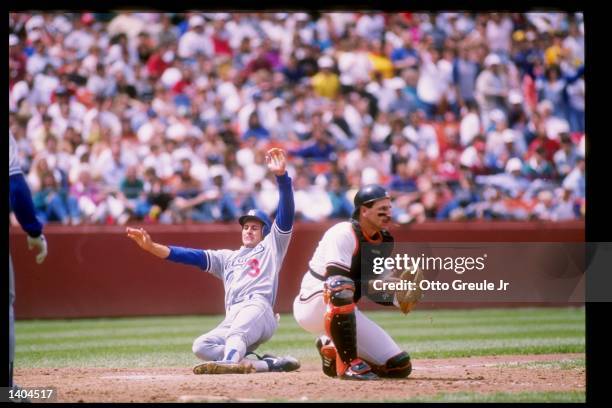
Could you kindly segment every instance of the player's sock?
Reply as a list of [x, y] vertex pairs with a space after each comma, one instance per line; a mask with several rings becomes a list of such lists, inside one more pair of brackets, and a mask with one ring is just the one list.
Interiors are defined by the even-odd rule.
[[226, 361], [238, 362], [242, 360], [246, 353], [246, 346], [241, 336], [233, 335], [226, 339], [224, 355], [223, 360]]
[[242, 360], [245, 361], [251, 364], [256, 370], [256, 372], [269, 372], [269, 365], [266, 361], [262, 360], [257, 360], [246, 358]]
[[243, 361], [249, 362], [256, 370], [256, 372], [270, 372], [270, 364], [266, 361], [259, 355], [252, 351], [248, 351]]

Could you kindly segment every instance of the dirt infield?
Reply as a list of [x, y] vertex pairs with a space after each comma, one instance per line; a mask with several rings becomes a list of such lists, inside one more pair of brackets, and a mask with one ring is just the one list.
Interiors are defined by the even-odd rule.
[[397, 400], [434, 395], [441, 393], [474, 392], [485, 394], [499, 392], [572, 391], [585, 391], [585, 369], [559, 366], [563, 361], [584, 358], [584, 354], [556, 354], [550, 355], [489, 356], [465, 358], [437, 359], [415, 359], [413, 372], [408, 379], [370, 382], [349, 382], [325, 377], [318, 364], [308, 363], [295, 373], [266, 373], [242, 375], [193, 375], [190, 368], [140, 368], [136, 369], [72, 368], [17, 369], [15, 373], [16, 382], [23, 387], [57, 387], [58, 402], [209, 402], [289, 400], [294, 401], [370, 401]]

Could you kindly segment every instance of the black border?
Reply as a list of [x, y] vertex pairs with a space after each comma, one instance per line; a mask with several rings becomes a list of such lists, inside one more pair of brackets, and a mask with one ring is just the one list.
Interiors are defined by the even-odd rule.
[[[270, 10], [334, 10], [377, 9], [386, 11], [411, 10], [490, 10], [525, 11], [538, 9], [572, 11], [583, 10], [585, 15], [586, 65], [585, 79], [587, 83], [586, 110], [587, 150], [586, 171], [587, 183], [586, 240], [590, 242], [611, 241], [605, 210], [608, 203], [604, 197], [611, 185], [612, 169], [602, 166], [612, 151], [609, 147], [612, 135], [607, 134], [611, 128], [604, 118], [611, 105], [608, 100], [612, 94], [603, 89], [610, 84], [610, 67], [605, 60], [609, 49], [611, 16], [602, 8], [595, 9], [592, 2], [585, 1], [563, 2], [548, 0], [497, 3], [483, 0], [464, 2], [452, 0], [397, 2], [338, 1], [332, 3], [319, 1], [295, 1], [282, 3], [278, 1], [258, 2], [227, 0], [221, 3], [188, 0], [170, 3], [157, 0], [121, 2], [114, 0], [97, 3], [86, 3], [68, 0], [49, 2], [42, 0], [21, 0], [17, 2], [5, 3], [9, 11], [44, 10], [82, 10], [85, 4], [88, 11], [127, 10], [175, 11], [194, 9], [221, 10], [253, 10], [263, 8]], [[611, 314], [610, 303], [586, 303], [586, 319], [587, 405], [606, 395], [608, 371], [606, 365], [609, 353], [606, 349], [605, 323]], [[2, 373], [3, 384], [6, 384], [7, 372]], [[5, 329], [9, 319], [4, 315], [3, 319]], [[2, 296], [6, 299], [7, 294], [4, 290]], [[2, 342], [9, 342], [4, 335]], [[605, 179], [598, 185], [597, 179]], [[5, 200], [2, 205], [7, 205]]]

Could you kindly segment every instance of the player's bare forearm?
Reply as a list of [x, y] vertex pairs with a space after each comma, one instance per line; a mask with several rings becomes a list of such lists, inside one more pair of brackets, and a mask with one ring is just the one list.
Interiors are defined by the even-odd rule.
[[149, 252], [158, 257], [164, 259], [168, 257], [170, 253], [170, 251], [169, 247], [161, 244], [155, 243], [153, 243], [151, 248]]

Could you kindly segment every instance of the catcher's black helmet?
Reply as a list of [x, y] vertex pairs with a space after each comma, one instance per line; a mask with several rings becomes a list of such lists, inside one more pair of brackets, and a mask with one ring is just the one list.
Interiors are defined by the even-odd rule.
[[355, 209], [352, 216], [353, 219], [358, 219], [359, 211], [360, 206], [365, 204], [372, 203], [376, 201], [390, 197], [385, 189], [381, 186], [372, 184], [373, 185], [367, 185], [361, 188], [356, 194], [354, 199], [354, 203]]

